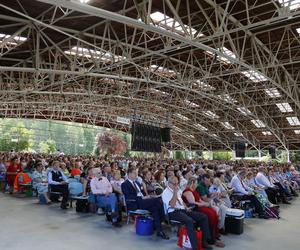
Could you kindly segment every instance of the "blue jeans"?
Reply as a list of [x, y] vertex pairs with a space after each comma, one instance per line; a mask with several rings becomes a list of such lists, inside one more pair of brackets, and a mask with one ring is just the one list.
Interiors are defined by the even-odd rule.
[[117, 200], [116, 195], [113, 193], [107, 196], [103, 195], [97, 195], [96, 197], [97, 205], [100, 207], [104, 207], [107, 213], [108, 212], [113, 212], [113, 213], [118, 211]]

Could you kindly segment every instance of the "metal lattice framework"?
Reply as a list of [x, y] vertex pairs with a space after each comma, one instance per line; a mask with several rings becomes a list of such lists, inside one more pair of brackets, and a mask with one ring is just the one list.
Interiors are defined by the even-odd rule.
[[296, 118], [300, 116], [299, 84], [300, 70], [300, 29], [300, 4], [293, 0], [163, 0], [90, 0], [87, 4], [79, 0], [0, 0], [0, 7], [0, 110], [2, 117], [39, 118], [83, 122], [128, 131], [128, 126], [117, 122], [117, 117], [131, 117], [136, 113], [145, 119], [163, 126], [167, 123], [173, 126], [173, 143], [168, 147], [196, 149], [232, 149], [235, 141], [246, 141], [254, 150], [272, 145], [285, 150], [300, 148], [300, 125]]

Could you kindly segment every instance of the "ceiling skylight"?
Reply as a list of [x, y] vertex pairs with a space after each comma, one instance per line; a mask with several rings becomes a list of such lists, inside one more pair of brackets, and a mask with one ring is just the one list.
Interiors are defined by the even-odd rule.
[[194, 139], [195, 137], [196, 136], [190, 134], [185, 136], [189, 137], [188, 138]]
[[208, 129], [202, 125], [200, 124], [194, 124], [194, 126], [203, 131], [208, 131]]
[[89, 2], [91, 0], [78, 0], [82, 3], [86, 3], [85, 4]]
[[177, 117], [185, 121], [191, 120], [189, 118], [181, 114], [178, 113], [174, 115], [178, 116]]
[[260, 120], [251, 120], [251, 121], [257, 128], [261, 128], [266, 127], [264, 123]]
[[211, 91], [216, 89], [212, 86], [200, 80], [198, 80], [193, 84], [196, 86], [200, 88], [201, 90], [206, 91]]
[[165, 68], [161, 66], [155, 65], [151, 65], [150, 68], [151, 71], [157, 73], [161, 74], [162, 75], [171, 77], [172, 76], [176, 76], [177, 73], [173, 70], [166, 68]]
[[217, 114], [211, 111], [203, 111], [203, 115], [204, 114], [209, 117], [213, 119], [218, 119], [219, 117]]
[[195, 108], [199, 107], [199, 105], [195, 103], [188, 100], [184, 100], [185, 104], [189, 106], [187, 107], [191, 107]]
[[247, 115], [251, 115], [252, 114], [250, 110], [244, 107], [239, 107], [236, 109], [244, 115], [247, 116]]
[[275, 88], [267, 88], [269, 89], [264, 89], [265, 93], [270, 97], [272, 98], [276, 98], [281, 97], [281, 95], [279, 91]]
[[[220, 48], [222, 49], [218, 48], [217, 50], [224, 54], [233, 59], [236, 59], [236, 55], [230, 50], [225, 47]], [[224, 57], [217, 55], [217, 59], [222, 62], [228, 64], [233, 63], [232, 61]], [[214, 56], [214, 53], [210, 51], [205, 51], [208, 55], [213, 56]]]
[[269, 136], [273, 134], [269, 131], [262, 131], [262, 134], [265, 136]]
[[241, 133], [237, 132], [233, 134], [238, 137], [242, 137], [245, 136]]
[[293, 112], [293, 110], [289, 103], [277, 103], [276, 105], [282, 113], [286, 113]]
[[300, 0], [278, 0], [280, 4], [284, 7], [286, 7], [290, 9], [291, 10], [295, 10], [300, 8]]
[[300, 130], [294, 130], [294, 133], [298, 135], [300, 135]]
[[182, 129], [175, 126], [174, 125], [174, 129], [179, 132], [182, 132]]
[[170, 94], [164, 91], [159, 90], [154, 88], [150, 88], [150, 91], [154, 93], [160, 94], [165, 96], [169, 96]]
[[232, 130], [236, 128], [234, 127], [228, 122], [221, 122], [222, 126], [226, 128], [227, 129]]
[[11, 35], [0, 33], [0, 47], [11, 46], [16, 46], [21, 43], [26, 41], [27, 39], [26, 37], [18, 36], [11, 37]]
[[295, 126], [296, 126], [300, 125], [300, 121], [299, 121], [298, 117], [286, 117], [286, 118], [290, 125]]
[[126, 59], [125, 57], [114, 55], [111, 53], [107, 52], [103, 52], [95, 50], [85, 48], [81, 47], [74, 46], [71, 50], [67, 50], [66, 49], [65, 54], [88, 58], [89, 59], [93, 59], [100, 60], [107, 63], [113, 62], [117, 62]]
[[267, 78], [261, 73], [257, 71], [251, 70], [247, 70], [249, 71], [242, 71], [241, 73], [252, 81], [257, 83], [258, 82], [262, 82], [267, 81]]
[[228, 94], [221, 94], [223, 95], [218, 95], [218, 98], [226, 102], [231, 103], [238, 103], [236, 102], [238, 101], [233, 98]]
[[[155, 25], [161, 28], [178, 34], [183, 36], [187, 35], [195, 37], [193, 38], [204, 36], [201, 32], [199, 32], [195, 29], [184, 24], [183, 27], [182, 27], [180, 23], [173, 18], [170, 17], [158, 11], [151, 14], [150, 13], [151, 23], [153, 25]], [[185, 30], [188, 32], [187, 34], [185, 31]]]

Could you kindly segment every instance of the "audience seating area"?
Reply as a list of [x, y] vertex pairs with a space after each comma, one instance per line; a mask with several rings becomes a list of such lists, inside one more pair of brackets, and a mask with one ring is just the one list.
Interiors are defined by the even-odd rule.
[[[124, 221], [136, 223], [136, 218], [140, 216], [153, 218], [153, 229], [158, 237], [164, 240], [168, 240], [169, 236], [166, 232], [166, 228], [171, 226], [177, 230], [182, 227], [186, 227], [190, 242], [190, 248], [196, 250], [194, 239], [194, 230], [202, 230], [202, 245], [204, 249], [221, 248], [226, 247], [222, 239], [229, 233], [239, 234], [243, 232], [243, 218], [280, 219], [280, 213], [281, 203], [291, 207], [298, 196], [300, 181], [299, 165], [286, 164], [266, 164], [258, 162], [248, 162], [244, 161], [234, 162], [191, 160], [148, 159], [116, 157], [105, 157], [50, 155], [11, 153], [0, 153], [0, 188], [5, 195], [35, 197], [39, 203], [49, 205], [57, 202], [63, 210], [75, 207], [77, 213], [96, 213], [105, 215], [107, 221], [117, 228], [125, 225]], [[189, 220], [193, 223], [190, 229]]]

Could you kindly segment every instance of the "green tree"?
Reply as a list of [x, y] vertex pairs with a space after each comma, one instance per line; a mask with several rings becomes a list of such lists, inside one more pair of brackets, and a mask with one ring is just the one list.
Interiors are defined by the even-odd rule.
[[54, 153], [56, 150], [56, 142], [54, 140], [50, 139], [46, 140], [48, 141], [41, 141], [39, 144], [39, 151], [42, 153], [51, 154], [49, 153]]
[[233, 155], [232, 151], [214, 151], [213, 154], [213, 159], [216, 160], [231, 160], [233, 156]]

